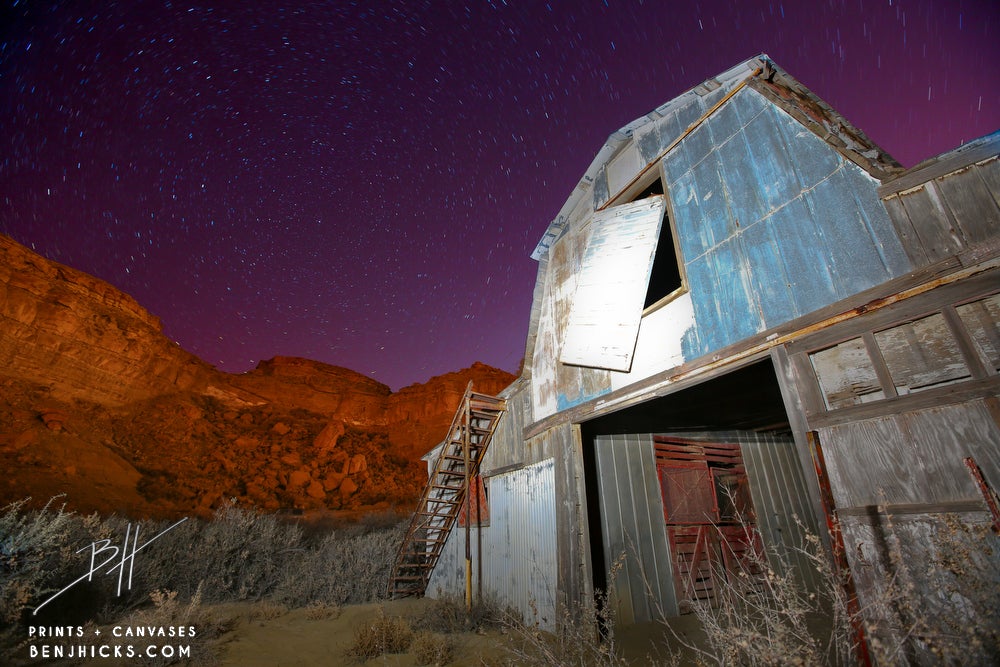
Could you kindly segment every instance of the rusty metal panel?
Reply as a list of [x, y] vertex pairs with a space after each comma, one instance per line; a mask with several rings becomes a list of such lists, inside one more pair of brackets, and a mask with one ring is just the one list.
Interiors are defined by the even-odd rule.
[[590, 240], [583, 258], [560, 358], [563, 363], [621, 371], [630, 369], [644, 303], [647, 284], [665, 207], [664, 197], [657, 196], [608, 209], [594, 215]]
[[[520, 469], [486, 478], [487, 490], [490, 509], [490, 526], [471, 529], [473, 588], [478, 592], [480, 580], [484, 596], [520, 613], [529, 624], [537, 623], [543, 628], [552, 629], [556, 621], [556, 596], [557, 574], [554, 461], [549, 459]], [[456, 528], [450, 535], [427, 588], [428, 597], [464, 597], [465, 583], [465, 530]]]

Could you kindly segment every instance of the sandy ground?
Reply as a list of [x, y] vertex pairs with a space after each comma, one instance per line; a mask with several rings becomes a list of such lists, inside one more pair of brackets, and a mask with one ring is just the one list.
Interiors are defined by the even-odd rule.
[[[196, 640], [172, 640], [172, 644], [190, 646], [190, 660], [180, 663], [192, 667], [305, 667], [317, 666], [408, 667], [423, 664], [412, 649], [405, 653], [383, 655], [363, 661], [349, 654], [358, 629], [374, 621], [382, 614], [387, 617], [405, 619], [416, 632], [432, 632], [446, 640], [452, 647], [451, 659], [445, 664], [456, 667], [471, 666], [499, 667], [523, 662], [513, 658], [509, 648], [523, 643], [523, 635], [506, 628], [492, 627], [486, 630], [452, 632], [461, 622], [442, 618], [442, 607], [432, 599], [408, 599], [322, 610], [304, 608], [289, 610], [271, 603], [244, 603], [199, 607], [199, 618], [191, 619], [197, 630]], [[615, 651], [633, 665], [691, 665], [696, 663], [693, 652], [685, 650], [678, 638], [693, 646], [704, 639], [693, 615], [671, 620], [674, 636], [660, 623], [616, 628]], [[71, 660], [26, 660], [18, 665], [84, 665], [88, 667], [157, 667], [166, 663], [162, 660], [116, 659], [112, 657], [87, 660], [82, 663]], [[140, 647], [145, 647], [141, 640], [112, 639], [113, 626], [101, 627], [100, 642], [124, 645], [134, 642]], [[147, 621], [125, 621], [139, 627]], [[220, 634], [212, 630], [213, 626], [226, 629]], [[543, 659], [528, 664], [545, 665]], [[170, 644], [171, 640], [155, 640], [162, 644]]]
[[[349, 665], [407, 667], [420, 664], [412, 653], [385, 655], [362, 662], [350, 656], [348, 650], [354, 639], [356, 628], [376, 618], [380, 611], [389, 617], [397, 616], [412, 620], [426, 618], [431, 601], [424, 599], [405, 599], [390, 602], [345, 607], [335, 619], [310, 620], [306, 610], [294, 610], [275, 618], [266, 620], [240, 621], [236, 628], [220, 639], [217, 654], [225, 667], [272, 665], [286, 667], [325, 665]], [[677, 664], [694, 664], [694, 654], [686, 650], [661, 624], [647, 624], [619, 628], [616, 633], [616, 644], [620, 653], [633, 665], [671, 665], [670, 654], [677, 656]], [[504, 647], [515, 641], [506, 630], [492, 629], [481, 633], [472, 632], [450, 633], [446, 635], [454, 646], [453, 658], [448, 664], [456, 667], [498, 664], [511, 655]], [[686, 643], [696, 644], [704, 639], [693, 615], [673, 620], [674, 633]]]
[[[331, 665], [394, 666], [405, 667], [417, 665], [416, 657], [411, 653], [385, 655], [362, 662], [348, 655], [357, 627], [376, 618], [381, 609], [386, 616], [413, 619], [423, 616], [429, 602], [422, 599], [404, 599], [378, 604], [357, 605], [344, 607], [336, 618], [312, 620], [308, 617], [309, 611], [302, 609], [294, 610], [276, 618], [264, 620], [240, 621], [235, 629], [220, 639], [218, 654], [223, 666], [265, 666], [286, 667]], [[486, 634], [469, 632], [449, 634], [455, 645], [454, 657], [450, 665], [482, 665], [482, 657], [505, 655], [501, 648], [503, 637], [497, 630]]]

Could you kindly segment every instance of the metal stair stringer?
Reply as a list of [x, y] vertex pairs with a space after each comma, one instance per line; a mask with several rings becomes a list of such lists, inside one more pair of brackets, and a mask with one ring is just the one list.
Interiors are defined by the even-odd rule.
[[488, 448], [500, 417], [506, 409], [506, 400], [474, 392], [470, 381], [441, 448], [435, 464], [397, 555], [388, 589], [389, 598], [423, 595], [449, 535], [457, 519], [470, 485]]

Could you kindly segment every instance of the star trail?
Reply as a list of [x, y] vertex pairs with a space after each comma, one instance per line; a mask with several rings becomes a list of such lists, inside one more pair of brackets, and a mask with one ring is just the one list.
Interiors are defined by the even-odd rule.
[[6, 2], [0, 17], [0, 231], [49, 258], [102, 278], [131, 295], [163, 322], [164, 333], [190, 352], [228, 372], [242, 372], [275, 355], [306, 357], [363, 372], [395, 389], [480, 361], [515, 372], [523, 353], [536, 267], [529, 254], [611, 132], [703, 81], [763, 51], [907, 167], [1000, 128], [1000, 13], [991, 1], [635, 2], [179, 2], [84, 0], [77, 2]]

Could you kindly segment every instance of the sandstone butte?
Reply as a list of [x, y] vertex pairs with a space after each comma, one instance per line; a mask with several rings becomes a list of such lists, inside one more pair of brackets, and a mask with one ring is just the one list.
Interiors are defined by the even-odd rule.
[[122, 514], [134, 518], [206, 515], [225, 502], [271, 511], [403, 511], [414, 505], [427, 477], [420, 456], [443, 439], [466, 386], [471, 379], [478, 392], [497, 393], [513, 381], [514, 375], [479, 363], [396, 391], [354, 371], [300, 358], [276, 357], [243, 374], [224, 373], [185, 351], [162, 334], [161, 323], [132, 298], [100, 279], [50, 261], [0, 234], [0, 469], [0, 505], [28, 498], [37, 506], [55, 496], [72, 511]]

